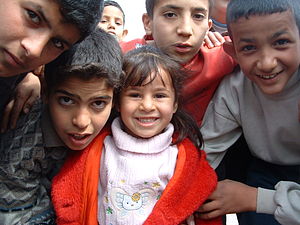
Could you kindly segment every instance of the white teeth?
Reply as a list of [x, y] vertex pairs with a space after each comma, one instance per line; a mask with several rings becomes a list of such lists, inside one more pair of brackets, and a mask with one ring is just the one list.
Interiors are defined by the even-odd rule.
[[153, 119], [148, 118], [150, 119], [138, 119], [140, 122], [145, 123], [150, 123], [155, 121], [156, 119], [151, 118]]
[[276, 74], [268, 75], [261, 75], [257, 74], [257, 76], [263, 79], [271, 79], [277, 76], [279, 73], [274, 73]]

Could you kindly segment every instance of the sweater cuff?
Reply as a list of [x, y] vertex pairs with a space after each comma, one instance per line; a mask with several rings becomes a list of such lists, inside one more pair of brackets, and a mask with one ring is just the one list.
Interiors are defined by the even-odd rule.
[[258, 187], [257, 202], [257, 207], [256, 212], [259, 213], [274, 214], [274, 213], [276, 209], [276, 204], [274, 200], [275, 192], [275, 190], [271, 190]]

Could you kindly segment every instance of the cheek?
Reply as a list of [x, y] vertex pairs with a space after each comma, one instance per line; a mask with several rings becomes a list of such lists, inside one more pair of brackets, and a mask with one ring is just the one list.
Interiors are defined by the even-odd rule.
[[93, 123], [94, 127], [97, 131], [101, 131], [101, 130], [105, 125], [110, 115], [111, 109], [111, 108], [107, 110], [99, 115], [95, 115], [93, 118]]

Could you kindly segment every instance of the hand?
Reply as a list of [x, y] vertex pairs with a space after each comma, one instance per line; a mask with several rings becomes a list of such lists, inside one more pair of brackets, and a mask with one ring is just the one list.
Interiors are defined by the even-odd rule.
[[197, 216], [203, 219], [210, 219], [227, 214], [232, 213], [236, 213], [250, 211], [256, 211], [257, 188], [251, 187], [239, 182], [234, 181], [230, 180], [225, 180], [223, 181], [219, 181], [216, 190], [209, 196], [208, 201], [201, 206], [198, 211]]
[[18, 85], [16, 88], [15, 93], [13, 97], [9, 102], [5, 108], [3, 113], [3, 117], [1, 123], [1, 133], [5, 132], [8, 128], [12, 129], [16, 127], [16, 124], [18, 119], [21, 112], [28, 113], [30, 109], [36, 100], [40, 97], [41, 87], [40, 81], [38, 77], [32, 73], [28, 73], [24, 78]]
[[209, 48], [212, 48], [221, 46], [225, 41], [225, 39], [219, 32], [215, 32], [209, 31], [206, 36], [204, 40], [204, 44]]

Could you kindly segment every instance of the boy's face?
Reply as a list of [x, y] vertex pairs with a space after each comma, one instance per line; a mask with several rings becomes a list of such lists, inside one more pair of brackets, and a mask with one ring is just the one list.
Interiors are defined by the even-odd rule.
[[0, 77], [7, 77], [12, 76], [35, 69], [39, 66], [47, 63], [51, 61], [77, 41], [80, 39], [80, 34], [77, 28], [72, 24], [68, 24], [64, 22], [59, 10], [59, 6], [56, 1], [50, 0], [7, 0], [1, 1], [0, 8], [0, 16], [1, 20], [0, 33]]
[[103, 12], [101, 20], [98, 25], [101, 28], [107, 32], [117, 37], [118, 40], [121, 41], [126, 37], [128, 31], [125, 29], [124, 28], [123, 14], [121, 11], [121, 10], [114, 6], [105, 6]]
[[144, 26], [148, 35], [152, 35], [156, 45], [158, 47], [170, 56], [179, 60], [183, 63], [189, 62], [198, 52], [208, 31], [211, 26], [211, 22], [208, 18], [209, 0], [158, 0], [153, 11], [153, 18], [150, 18], [146, 13], [143, 17]]
[[50, 94], [48, 98], [49, 109], [53, 124], [54, 127], [58, 135], [67, 147], [73, 150], [81, 150], [88, 146], [101, 130], [104, 126], [108, 119], [112, 108], [113, 88], [108, 87], [104, 78], [94, 78], [88, 81], [73, 77], [68, 79], [62, 84], [57, 86]]
[[237, 22], [230, 24], [230, 28], [235, 50], [235, 56], [244, 74], [258, 86], [264, 94], [273, 94], [280, 93], [284, 88], [291, 77], [295, 73], [299, 66], [300, 62], [300, 41], [299, 32], [293, 16], [290, 11], [280, 13], [276, 13], [268, 15], [258, 16], [250, 16], [248, 19], [244, 18], [239, 19]]
[[150, 78], [147, 78], [142, 86], [130, 86], [121, 92], [119, 109], [123, 123], [125, 124], [125, 130], [133, 136], [141, 138], [150, 138], [162, 132], [170, 122], [177, 109], [177, 105], [175, 102], [175, 93], [172, 82], [169, 75], [164, 70], [160, 70], [160, 76], [158, 76], [150, 83]]

